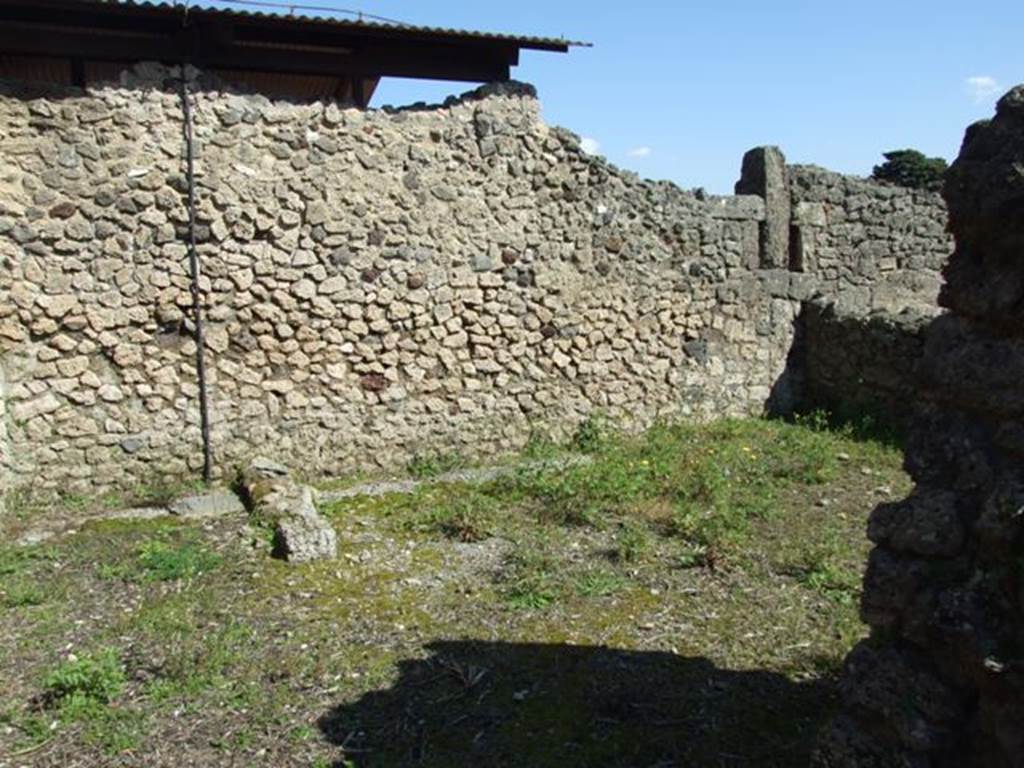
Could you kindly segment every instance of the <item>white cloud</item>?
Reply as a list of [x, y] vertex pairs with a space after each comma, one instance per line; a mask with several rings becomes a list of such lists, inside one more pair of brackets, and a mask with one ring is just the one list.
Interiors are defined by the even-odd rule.
[[653, 150], [648, 146], [638, 146], [627, 151], [627, 156], [634, 158], [645, 158], [650, 156]]
[[580, 141], [580, 147], [583, 152], [589, 155], [596, 155], [600, 149], [600, 144], [595, 138], [583, 136]]
[[999, 94], [1001, 87], [993, 77], [986, 75], [966, 77], [966, 86], [969, 93], [977, 103], [985, 102]]

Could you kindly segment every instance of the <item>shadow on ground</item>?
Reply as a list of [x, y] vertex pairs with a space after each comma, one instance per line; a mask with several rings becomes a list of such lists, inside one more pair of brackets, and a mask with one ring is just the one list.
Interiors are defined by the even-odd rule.
[[638, 768], [685, 766], [708, 768], [807, 766], [815, 734], [834, 708], [832, 685], [823, 681], [797, 682], [767, 671], [725, 671], [703, 658], [687, 658], [663, 652], [637, 652], [598, 647], [442, 640], [426, 646], [428, 658], [400, 661], [399, 678], [392, 688], [366, 694], [356, 702], [334, 708], [318, 722], [326, 737], [345, 751], [335, 767], [434, 766], [494, 766]]

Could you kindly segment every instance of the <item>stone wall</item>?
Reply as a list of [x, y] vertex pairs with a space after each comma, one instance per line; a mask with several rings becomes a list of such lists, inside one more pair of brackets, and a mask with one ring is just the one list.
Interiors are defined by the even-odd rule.
[[13, 448], [11, 444], [8, 427], [9, 415], [7, 411], [7, 404], [8, 396], [3, 366], [0, 366], [0, 516], [6, 512], [7, 500], [7, 490], [14, 487], [15, 479], [12, 474], [12, 469], [14, 465]]
[[917, 367], [924, 352], [925, 334], [934, 313], [915, 306], [907, 307], [898, 312], [881, 309], [866, 311], [845, 308], [836, 301], [812, 301], [804, 304], [800, 318], [800, 362], [798, 366], [802, 374], [800, 404], [802, 409], [821, 409], [845, 418], [871, 417], [881, 426], [900, 431], [908, 425], [917, 384]]
[[952, 251], [952, 241], [946, 232], [947, 216], [945, 207], [938, 193], [909, 189], [838, 174], [813, 166], [788, 166], [792, 216], [789, 243], [792, 268], [817, 274], [823, 279], [838, 282], [848, 302], [863, 306], [890, 307], [911, 304], [934, 306], [940, 284], [940, 270]]
[[[868, 281], [868, 261], [833, 253], [822, 270], [793, 271], [762, 263], [767, 193], [717, 198], [639, 179], [581, 151], [575, 134], [543, 124], [532, 88], [514, 85], [488, 87], [435, 108], [363, 112], [330, 104], [295, 104], [224, 92], [192, 71], [194, 95], [199, 232], [216, 470], [223, 474], [255, 453], [270, 453], [315, 475], [398, 464], [417, 453], [455, 450], [474, 455], [516, 449], [537, 429], [562, 435], [597, 408], [626, 425], [641, 427], [657, 418], [758, 412], [769, 399], [792, 404], [785, 376], [801, 301], [816, 293], [839, 299]], [[185, 228], [187, 220], [179, 72], [141, 64], [109, 88], [41, 93], [13, 83], [0, 87], [0, 332], [9, 450], [2, 455], [9, 486], [85, 491], [195, 472], [201, 461]], [[906, 258], [893, 269], [913, 285], [918, 264]]]
[[848, 658], [842, 683], [843, 713], [825, 735], [814, 764], [822, 768], [1020, 768], [1024, 763], [1024, 547], [1024, 311], [1024, 86], [1019, 86], [1000, 100], [994, 120], [969, 127], [959, 156], [947, 176], [944, 189], [957, 250], [944, 269], [945, 282], [939, 302], [951, 312], [929, 324], [914, 400], [920, 404], [907, 449], [906, 465], [917, 484], [908, 499], [876, 508], [867, 531], [874, 544], [865, 578], [861, 614], [872, 630], [871, 638], [855, 648]]

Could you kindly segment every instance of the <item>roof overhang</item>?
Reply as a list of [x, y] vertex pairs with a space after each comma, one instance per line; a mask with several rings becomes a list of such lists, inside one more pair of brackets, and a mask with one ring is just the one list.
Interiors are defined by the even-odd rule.
[[126, 63], [151, 59], [173, 64], [187, 62], [203, 69], [241, 71], [286, 75], [336, 77], [346, 81], [372, 83], [386, 76], [473, 82], [508, 81], [511, 67], [518, 64], [520, 49], [565, 52], [576, 43], [561, 39], [526, 37], [340, 19], [242, 12], [164, 4], [109, 2], [98, 0], [0, 0], [0, 54], [55, 57], [74, 61]]

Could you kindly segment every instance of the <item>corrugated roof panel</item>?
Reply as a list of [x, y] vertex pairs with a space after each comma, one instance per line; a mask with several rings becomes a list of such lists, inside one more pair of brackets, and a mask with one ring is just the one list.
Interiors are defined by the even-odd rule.
[[[167, 12], [187, 12], [228, 18], [285, 21], [360, 31], [375, 30], [411, 33], [432, 36], [447, 36], [461, 38], [466, 40], [497, 41], [512, 43], [524, 48], [567, 47], [590, 47], [591, 43], [551, 37], [515, 35], [482, 31], [415, 25], [397, 22], [360, 19], [342, 19], [326, 16], [273, 13], [243, 8], [237, 9], [214, 8], [187, 3], [152, 2], [148, 0], [77, 0], [83, 4], [102, 5], [116, 5], [154, 9]], [[282, 7], [303, 8], [302, 4], [280, 3]]]

